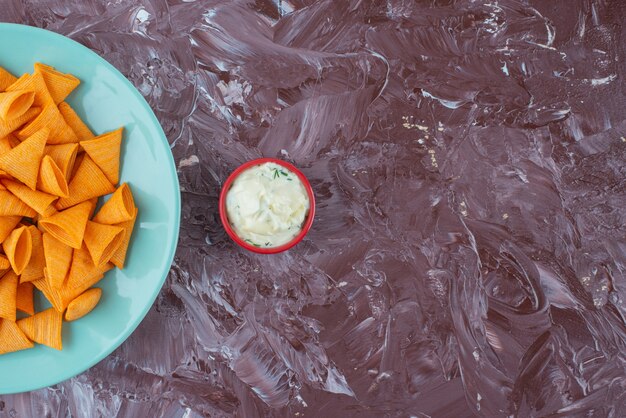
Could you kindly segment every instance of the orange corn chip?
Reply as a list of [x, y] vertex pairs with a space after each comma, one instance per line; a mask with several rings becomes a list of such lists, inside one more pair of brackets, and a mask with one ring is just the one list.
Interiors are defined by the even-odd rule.
[[61, 114], [67, 123], [74, 132], [80, 141], [86, 141], [94, 138], [95, 136], [87, 126], [77, 114], [71, 107], [70, 105], [65, 102], [61, 102], [58, 107]]
[[31, 235], [25, 226], [15, 229], [4, 241], [2, 245], [5, 253], [11, 264], [13, 271], [18, 275], [22, 273], [30, 260], [32, 253], [32, 239]]
[[17, 324], [24, 334], [31, 340], [58, 350], [62, 350], [62, 342], [61, 338], [62, 326], [62, 314], [53, 308], [50, 308], [30, 317], [19, 320]]
[[17, 310], [21, 311], [30, 315], [34, 315], [34, 304], [33, 293], [34, 287], [31, 282], [27, 282], [19, 284], [17, 288], [16, 305]]
[[95, 266], [86, 247], [84, 245], [80, 250], [76, 250], [73, 257], [72, 264], [66, 283], [58, 290], [57, 303], [61, 311], [65, 309], [68, 303], [86, 290], [94, 285], [104, 277], [104, 273], [113, 268], [113, 264], [107, 263], [100, 266]]
[[[90, 276], [85, 277], [79, 286], [71, 287], [66, 286], [61, 289], [59, 293], [61, 313], [69, 304], [73, 300], [77, 297], [82, 293], [97, 283], [104, 278], [104, 273], [99, 273], [98, 275], [94, 274]], [[115, 267], [112, 264], [108, 263], [103, 266], [106, 266], [106, 271], [107, 271]]]
[[11, 85], [17, 81], [17, 77], [14, 76], [6, 70], [4, 68], [0, 67], [0, 92], [4, 91]]
[[78, 139], [71, 128], [67, 124], [61, 115], [55, 104], [50, 104], [43, 107], [40, 113], [17, 133], [18, 138], [22, 140], [32, 135], [37, 131], [45, 127], [49, 130], [48, 144], [58, 144], [78, 142]]
[[11, 133], [6, 136], [6, 137], [8, 140], [11, 147], [11, 148], [15, 148], [17, 145], [21, 144], [21, 141], [12, 133]]
[[57, 208], [61, 210], [92, 198], [97, 197], [114, 192], [115, 188], [109, 181], [101, 170], [92, 160], [89, 156], [86, 156], [81, 163], [76, 173], [69, 184], [69, 198], [60, 198], [57, 204]]
[[[62, 312], [64, 311], [66, 306], [62, 306], [61, 296], [59, 290], [51, 288], [49, 284], [49, 280], [47, 278], [43, 278], [28, 283], [32, 283], [38, 290], [42, 292], [45, 297], [52, 305], [57, 311]], [[44, 272], [46, 271], [44, 268]]]
[[72, 263], [68, 277], [64, 287], [67, 289], [82, 289], [74, 297], [95, 284], [103, 274], [115, 267], [112, 263], [107, 263], [100, 265], [95, 265], [88, 250], [84, 244], [80, 250], [75, 250], [73, 256]]
[[123, 127], [116, 130], [106, 133], [88, 141], [82, 141], [80, 144], [85, 151], [104, 173], [109, 181], [114, 185], [119, 182], [120, 151]]
[[16, 321], [16, 301], [18, 280], [18, 276], [12, 271], [10, 271], [0, 278], [0, 317], [12, 321]]
[[115, 226], [101, 224], [89, 221], [85, 231], [84, 240], [85, 244], [91, 255], [94, 265], [100, 265], [109, 261], [121, 244], [125, 236], [125, 229]]
[[46, 264], [44, 253], [42, 234], [34, 225], [27, 227], [31, 235], [32, 245], [32, 254], [29, 262], [20, 277], [20, 283], [30, 282], [44, 277], [44, 272], [43, 270]]
[[61, 242], [73, 248], [78, 249], [81, 247], [86, 226], [91, 208], [90, 202], [83, 202], [83, 203], [59, 212], [48, 218], [42, 218], [39, 223], [44, 229]]
[[45, 261], [47, 272], [47, 277], [52, 288], [58, 289], [62, 286], [69, 271], [72, 260], [73, 249], [55, 238], [50, 233], [43, 233], [43, 242]]
[[11, 267], [9, 260], [4, 256], [2, 255], [0, 255], [0, 277], [6, 273]]
[[42, 75], [46, 85], [56, 105], [61, 102], [80, 84], [80, 80], [72, 75], [59, 72], [52, 67], [41, 63], [35, 63], [35, 72], [40, 72]]
[[[91, 256], [86, 246], [84, 245], [79, 249], [74, 251], [71, 265], [67, 281], [64, 287], [71, 288], [83, 287], [82, 283], [90, 276], [98, 276], [100, 273], [96, 271], [98, 266], [94, 264]], [[89, 287], [88, 285], [85, 289]]]
[[66, 180], [69, 181], [76, 159], [79, 146], [76, 142], [71, 144], [67, 144], [46, 146], [44, 153], [53, 159], [62, 172]]
[[92, 218], [94, 214], [98, 204], [99, 198], [95, 198], [95, 197], [89, 200], [89, 201], [91, 205], [90, 216], [88, 217]]
[[51, 204], [59, 197], [31, 189], [22, 184], [11, 180], [3, 179], [2, 183], [6, 188], [18, 198], [43, 216], [50, 216], [55, 212], [55, 208]]
[[54, 104], [53, 100], [48, 90], [44, 80], [42, 74], [38, 72], [34, 72], [32, 75], [27, 73], [18, 78], [14, 83], [7, 87], [6, 91], [26, 90], [33, 91], [35, 95], [34, 100], [34, 105], [41, 107], [45, 106], [49, 104]]
[[34, 217], [37, 212], [31, 208], [7, 190], [0, 190], [0, 217], [8, 217], [19, 216]]
[[34, 344], [25, 336], [16, 323], [8, 320], [0, 320], [0, 354], [4, 354], [34, 347]]
[[58, 197], [69, 197], [69, 188], [64, 174], [55, 162], [49, 155], [45, 155], [42, 160], [39, 173], [37, 188], [42, 191]]
[[127, 183], [124, 183], [113, 193], [111, 197], [100, 209], [94, 219], [95, 222], [111, 225], [128, 221], [133, 219], [136, 207], [134, 201], [130, 188]]
[[40, 112], [42, 108], [36, 107], [32, 107], [21, 116], [16, 118], [9, 121], [5, 121], [0, 118], [0, 137], [3, 137], [13, 132], [37, 116]]
[[81, 165], [86, 155], [87, 154], [83, 151], [79, 151], [77, 154], [75, 162], [69, 178], [68, 181], [69, 182], [73, 179]]
[[19, 145], [0, 157], [0, 168], [25, 184], [35, 191], [39, 171], [39, 167], [42, 159], [46, 142], [49, 132], [45, 127], [32, 135]]
[[138, 211], [136, 208], [134, 215], [132, 219], [126, 222], [121, 223], [117, 225], [125, 230], [124, 239], [122, 243], [117, 250], [113, 256], [110, 261], [116, 266], [123, 270], [125, 262], [128, 248], [133, 231]]
[[49, 285], [48, 280], [39, 279], [32, 282], [44, 295], [58, 312], [64, 312], [68, 304], [87, 289], [99, 282], [103, 278], [105, 273], [113, 268], [113, 264], [109, 263], [96, 267], [93, 263], [87, 249], [83, 248], [74, 252], [74, 256], [67, 281], [58, 289], [54, 289]]
[[10, 151], [13, 147], [11, 143], [11, 141], [8, 135], [7, 136], [0, 138], [0, 156]]
[[[20, 216], [0, 216], [0, 243], [2, 243], [10, 234], [13, 230], [19, 223], [22, 217]], [[2, 199], [2, 193], [0, 193], [0, 199]]]
[[73, 321], [83, 317], [93, 310], [100, 300], [103, 291], [99, 288], [91, 288], [86, 291], [69, 303], [65, 315], [65, 321]]
[[0, 117], [6, 121], [11, 120], [23, 115], [32, 106], [34, 99], [34, 92], [23, 90], [16, 90], [16, 91], [0, 93]]

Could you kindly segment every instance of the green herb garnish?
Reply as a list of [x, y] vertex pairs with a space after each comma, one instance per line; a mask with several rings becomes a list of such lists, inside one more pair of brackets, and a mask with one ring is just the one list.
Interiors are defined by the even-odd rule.
[[244, 241], [245, 241], [256, 247], [261, 247], [261, 245], [255, 243], [249, 239], [245, 239]]
[[[279, 178], [280, 175], [287, 177], [288, 177], [288, 173], [280, 169], [276, 168], [274, 168], [273, 171], [273, 179]], [[292, 180], [289, 178], [287, 178], [287, 180]]]

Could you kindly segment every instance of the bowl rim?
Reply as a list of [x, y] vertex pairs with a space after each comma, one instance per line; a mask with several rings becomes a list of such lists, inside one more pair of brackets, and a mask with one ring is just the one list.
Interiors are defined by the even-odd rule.
[[[252, 252], [262, 254], [276, 254], [290, 249], [302, 241], [309, 231], [313, 223], [315, 215], [315, 196], [311, 184], [305, 175], [291, 163], [275, 158], [264, 157], [251, 160], [242, 164], [233, 171], [224, 183], [221, 190], [219, 198], [219, 213], [222, 224], [225, 230], [232, 240], [241, 247]], [[237, 234], [231, 226], [228, 217], [226, 207], [226, 197], [229, 190], [233, 183], [241, 173], [254, 166], [263, 164], [269, 162], [274, 163], [286, 168], [295, 174], [299, 179], [306, 190], [309, 201], [309, 209], [307, 217], [298, 235], [293, 239], [285, 244], [275, 247], [257, 247], [248, 243], [241, 238]]]

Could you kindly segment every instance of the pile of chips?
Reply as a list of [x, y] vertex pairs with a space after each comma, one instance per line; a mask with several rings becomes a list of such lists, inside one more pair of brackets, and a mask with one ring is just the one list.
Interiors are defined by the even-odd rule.
[[[18, 78], [0, 67], [0, 354], [31, 348], [35, 342], [60, 350], [62, 346], [61, 335], [63, 320], [73, 321], [89, 313], [101, 299], [101, 289], [92, 287], [102, 279], [107, 271], [115, 267], [123, 268], [137, 213], [132, 194], [128, 184], [119, 185], [120, 150], [123, 133], [123, 127], [96, 137], [64, 99], [81, 83], [76, 77], [60, 72], [49, 66], [37, 63], [32, 74], [25, 74]], [[33, 298], [35, 289], [40, 290], [53, 307], [35, 313]], [[111, 196], [96, 213], [99, 197]]]

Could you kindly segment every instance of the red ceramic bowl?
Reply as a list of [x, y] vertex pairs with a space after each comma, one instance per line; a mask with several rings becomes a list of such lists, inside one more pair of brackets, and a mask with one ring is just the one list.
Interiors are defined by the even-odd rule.
[[[312, 188], [307, 178], [295, 167], [291, 164], [281, 160], [272, 158], [262, 158], [249, 161], [240, 166], [228, 177], [221, 190], [219, 201], [219, 212], [221, 221], [228, 235], [240, 246], [252, 252], [264, 254], [273, 254], [288, 250], [300, 242], [308, 232], [312, 225], [315, 213], [315, 200]], [[242, 172], [256, 165], [259, 165], [267, 162], [271, 162], [286, 168], [298, 176], [306, 191], [309, 199], [310, 206], [308, 215], [299, 234], [291, 241], [280, 246], [267, 248], [261, 247], [256, 247], [248, 243], [238, 236], [231, 226], [228, 217], [226, 207], [226, 196], [232, 184]]]

